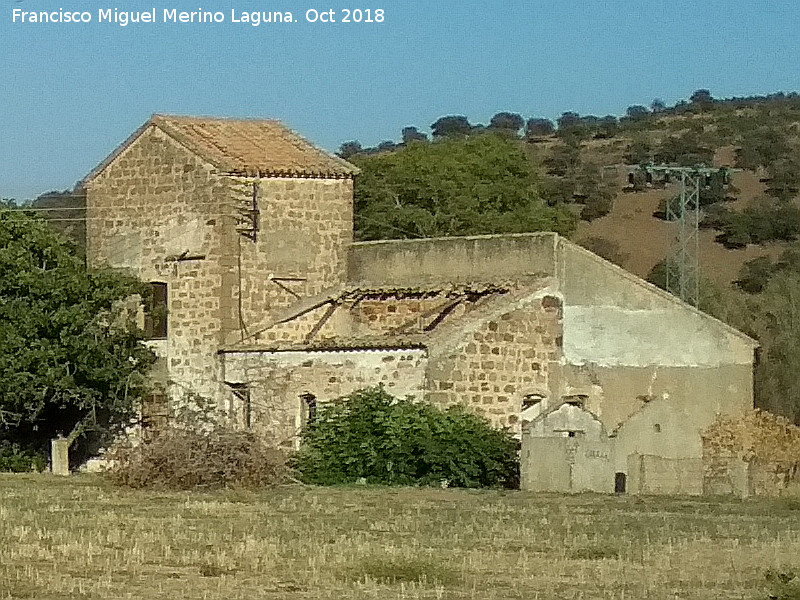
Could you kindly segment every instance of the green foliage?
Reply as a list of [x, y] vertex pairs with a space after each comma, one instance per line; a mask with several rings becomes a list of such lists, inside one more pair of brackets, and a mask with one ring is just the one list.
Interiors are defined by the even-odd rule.
[[472, 131], [473, 127], [465, 116], [457, 115], [445, 116], [440, 118], [431, 125], [432, 135], [436, 138], [447, 137], [452, 136], [459, 137], [467, 135]]
[[108, 270], [87, 269], [71, 244], [56, 234], [44, 223], [17, 212], [0, 213], [0, 370], [0, 432], [4, 438], [36, 451], [46, 451], [49, 440], [59, 432], [69, 434], [80, 421], [89, 425], [94, 439], [116, 432], [128, 422], [145, 387], [144, 375], [154, 359], [153, 353], [141, 343], [141, 332], [133, 324], [134, 312], [125, 310], [123, 300], [133, 295], [147, 293], [147, 288], [136, 279]]
[[735, 283], [742, 290], [749, 293], [758, 293], [762, 291], [767, 284], [774, 271], [774, 266], [771, 259], [768, 256], [755, 258], [749, 261], [745, 262], [740, 270], [738, 278]]
[[494, 115], [490, 121], [489, 128], [493, 130], [497, 130], [506, 132], [510, 135], [516, 136], [525, 123], [525, 121], [522, 116], [516, 113], [505, 112], [501, 112]]
[[42, 472], [47, 466], [47, 461], [42, 454], [27, 451], [21, 448], [19, 444], [13, 444], [6, 441], [0, 441], [0, 472], [13, 472], [18, 473], [35, 471]]
[[506, 432], [494, 429], [487, 421], [456, 406], [443, 411], [431, 405], [393, 398], [381, 387], [358, 391], [338, 402], [321, 407], [316, 418], [303, 433], [303, 442], [295, 463], [305, 481], [318, 484], [352, 483], [364, 477], [369, 483], [406, 485], [411, 484], [438, 484], [444, 480], [455, 487], [516, 487], [518, 481], [517, 442]]
[[544, 118], [530, 118], [525, 125], [525, 137], [528, 141], [538, 138], [552, 135], [555, 131], [555, 126], [551, 120]]
[[752, 299], [750, 333], [758, 339], [762, 346], [755, 376], [757, 399], [760, 407], [800, 423], [800, 343], [800, 273], [784, 271], [774, 274], [758, 296]]
[[796, 205], [766, 198], [759, 201], [753, 202], [740, 211], [724, 210], [715, 212], [715, 221], [710, 225], [723, 231], [717, 239], [728, 248], [742, 247], [748, 244], [762, 244], [773, 240], [788, 241], [794, 241], [800, 234], [800, 210]]
[[689, 130], [677, 135], [669, 136], [664, 139], [655, 152], [654, 157], [655, 163], [673, 164], [683, 166], [691, 166], [703, 164], [712, 165], [714, 150], [706, 144], [698, 132]]
[[355, 197], [355, 217], [356, 237], [361, 240], [542, 231], [548, 230], [568, 234], [575, 228], [575, 218], [565, 207], [549, 207], [540, 197], [540, 181], [526, 154], [522, 143], [502, 136], [482, 134], [459, 139], [445, 139], [429, 144], [411, 144], [392, 153], [353, 157], [353, 162], [363, 170], [356, 182]]
[[796, 196], [800, 185], [800, 162], [794, 157], [780, 158], [771, 163], [767, 168], [769, 178], [767, 189], [768, 194], [782, 200], [789, 200]]
[[653, 145], [651, 140], [648, 136], [641, 134], [637, 134], [631, 141], [626, 149], [624, 156], [625, 162], [629, 164], [643, 164], [651, 162], [653, 158]]

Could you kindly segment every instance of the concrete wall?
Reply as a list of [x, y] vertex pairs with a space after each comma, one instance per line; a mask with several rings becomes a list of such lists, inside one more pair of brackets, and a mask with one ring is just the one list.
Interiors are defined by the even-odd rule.
[[581, 437], [570, 438], [560, 437], [539, 437], [524, 434], [521, 452], [521, 489], [528, 491], [573, 493], [586, 492], [610, 493], [614, 491], [614, 473], [611, 462], [612, 443], [607, 439], [592, 440]]
[[627, 491], [632, 494], [655, 495], [699, 495], [703, 493], [703, 470], [702, 459], [696, 458], [671, 459], [660, 456], [632, 454], [627, 457]]
[[479, 236], [414, 240], [400, 240], [354, 243], [350, 249], [348, 264], [348, 279], [353, 282], [369, 282], [375, 285], [419, 285], [425, 282], [455, 282], [498, 281], [531, 277], [539, 278], [553, 275], [556, 242], [559, 236], [551, 233]]
[[[229, 384], [245, 384], [250, 388], [252, 427], [283, 443], [294, 444], [296, 435], [303, 423], [303, 409], [300, 394], [308, 392], [315, 396], [318, 403], [330, 402], [363, 388], [383, 384], [389, 393], [402, 398], [409, 396], [421, 399], [423, 395], [427, 355], [425, 351], [415, 349], [395, 350], [272, 352], [227, 352], [222, 355], [225, 382]], [[238, 404], [231, 409], [242, 420], [242, 406]]]

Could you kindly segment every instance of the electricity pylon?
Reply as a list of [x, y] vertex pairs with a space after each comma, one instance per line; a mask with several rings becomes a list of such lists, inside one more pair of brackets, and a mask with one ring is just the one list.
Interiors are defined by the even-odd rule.
[[680, 180], [680, 193], [676, 203], [668, 198], [666, 204], [666, 218], [668, 222], [677, 221], [679, 230], [676, 238], [671, 237], [668, 245], [666, 261], [666, 290], [697, 308], [699, 301], [699, 234], [700, 212], [700, 192], [708, 177], [720, 172], [730, 173], [732, 169], [722, 168], [711, 168], [702, 166], [682, 167], [655, 165], [650, 164], [642, 167], [648, 175], [663, 174], [667, 180], [674, 176]]

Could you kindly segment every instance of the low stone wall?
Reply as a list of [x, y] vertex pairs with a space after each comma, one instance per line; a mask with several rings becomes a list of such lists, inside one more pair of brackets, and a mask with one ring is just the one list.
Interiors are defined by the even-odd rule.
[[704, 493], [708, 495], [732, 495], [740, 497], [758, 496], [763, 497], [776, 497], [785, 493], [791, 488], [800, 486], [800, 470], [796, 467], [789, 467], [781, 463], [755, 460], [746, 461], [736, 456], [716, 456], [705, 458], [703, 487]]

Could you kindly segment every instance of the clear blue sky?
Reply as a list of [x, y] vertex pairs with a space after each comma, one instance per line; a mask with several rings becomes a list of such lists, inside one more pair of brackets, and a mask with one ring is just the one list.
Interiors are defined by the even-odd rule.
[[[704, 86], [716, 97], [800, 90], [800, 2], [783, 0], [755, 2], [677, 0], [673, 2], [613, 1], [508, 2], [363, 0], [320, 4], [292, 0], [230, 3], [157, 0], [119, 2], [127, 10], [156, 9], [160, 21], [163, 9], [225, 11], [226, 24], [165, 24], [117, 25], [97, 22], [97, 9], [116, 6], [103, 0], [0, 0], [0, 82], [0, 197], [29, 198], [47, 190], [70, 188], [154, 112], [277, 118], [327, 150], [335, 150], [341, 142], [355, 138], [370, 146], [384, 139], [398, 139], [401, 127], [414, 124], [424, 130], [438, 117], [448, 114], [466, 114], [472, 122], [485, 122], [500, 110], [553, 118], [570, 109], [584, 114], [621, 114], [629, 104], [649, 104], [656, 96], [671, 104]], [[306, 9], [346, 8], [385, 9], [384, 24], [306, 24]], [[90, 10], [92, 24], [12, 24], [12, 9], [32, 10]], [[238, 12], [258, 10], [292, 11], [299, 23], [254, 26], [230, 23], [232, 7]]]

